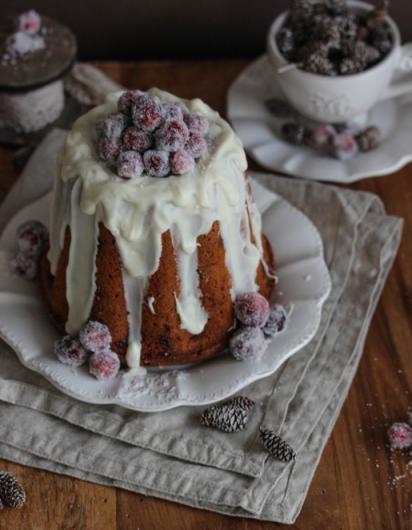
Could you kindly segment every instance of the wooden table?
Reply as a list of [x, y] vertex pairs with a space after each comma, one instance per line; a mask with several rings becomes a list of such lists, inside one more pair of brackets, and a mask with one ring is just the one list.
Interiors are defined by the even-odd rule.
[[[406, 529], [412, 527], [412, 506], [411, 485], [412, 477], [407, 468], [408, 454], [391, 454], [386, 445], [386, 429], [391, 422], [404, 419], [408, 407], [412, 405], [412, 373], [410, 357], [412, 344], [412, 164], [395, 174], [361, 181], [351, 187], [374, 192], [381, 197], [389, 213], [405, 218], [405, 226], [402, 244], [371, 325], [362, 361], [347, 400], [322, 457], [300, 517], [292, 528], [308, 530], [377, 530]], [[27, 505], [20, 511], [4, 510], [0, 515], [0, 530], [90, 529], [109, 530], [211, 530], [285, 528], [291, 527], [228, 517], [160, 500], [0, 461], [0, 469], [8, 469], [17, 475], [25, 485], [28, 495]], [[243, 61], [201, 62], [98, 63], [99, 67], [115, 80], [126, 86], [144, 88], [158, 86], [184, 97], [199, 97], [224, 114], [226, 92], [232, 80], [247, 64]], [[0, 200], [18, 177], [11, 164], [12, 150], [0, 148]]]

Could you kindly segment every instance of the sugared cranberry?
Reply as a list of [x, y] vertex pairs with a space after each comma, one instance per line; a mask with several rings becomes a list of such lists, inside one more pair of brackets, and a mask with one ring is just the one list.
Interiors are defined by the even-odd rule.
[[36, 47], [36, 38], [23, 31], [18, 31], [6, 37], [5, 46], [6, 50], [12, 57], [16, 57], [21, 56], [33, 51]]
[[45, 226], [41, 222], [34, 220], [30, 220], [19, 226], [17, 230], [17, 242], [20, 252], [29, 257], [38, 257], [47, 245], [48, 236], [48, 232]]
[[117, 160], [117, 175], [121, 177], [127, 179], [140, 177], [142, 173], [144, 168], [142, 157], [139, 152], [133, 151], [122, 151], [119, 156]]
[[391, 447], [395, 449], [406, 449], [412, 446], [412, 428], [409, 424], [402, 422], [399, 422], [392, 424], [388, 431], [388, 436], [390, 443]]
[[126, 115], [131, 115], [132, 106], [136, 103], [138, 99], [143, 93], [139, 90], [133, 90], [129, 91], [123, 92], [119, 98], [118, 103], [118, 111]]
[[184, 120], [190, 132], [195, 134], [204, 135], [208, 132], [209, 126], [209, 122], [207, 118], [201, 115], [194, 113], [188, 113], [184, 115]]
[[331, 154], [336, 158], [340, 160], [349, 160], [355, 157], [359, 150], [358, 145], [354, 137], [350, 134], [346, 132], [343, 132], [334, 136], [331, 147]]
[[265, 325], [268, 319], [270, 310], [268, 300], [263, 296], [256, 292], [250, 292], [238, 296], [235, 301], [234, 306], [235, 315], [240, 322], [246, 326], [261, 327]]
[[149, 150], [144, 153], [143, 158], [144, 166], [148, 174], [155, 177], [163, 177], [167, 176], [170, 170], [169, 159], [169, 154], [165, 151], [153, 150]]
[[166, 122], [155, 132], [156, 149], [173, 152], [183, 148], [189, 136], [187, 127], [183, 121], [172, 120]]
[[329, 125], [323, 125], [313, 129], [315, 130], [311, 133], [309, 141], [310, 145], [319, 150], [323, 150], [332, 143], [336, 133], [335, 129]]
[[195, 160], [190, 154], [183, 150], [179, 150], [172, 154], [170, 160], [170, 164], [171, 172], [176, 175], [180, 175], [188, 173], [194, 169], [195, 165]]
[[18, 29], [28, 34], [33, 35], [39, 32], [41, 25], [41, 17], [37, 12], [33, 10], [29, 10], [18, 17]]
[[152, 143], [152, 139], [150, 134], [144, 131], [139, 130], [135, 127], [132, 126], [127, 128], [124, 132], [122, 140], [123, 142], [123, 148], [126, 150], [133, 150], [142, 153], [151, 147]]
[[285, 329], [287, 321], [287, 313], [284, 307], [279, 304], [275, 304], [270, 310], [269, 316], [267, 321], [263, 328], [263, 331], [266, 337], [273, 337], [283, 330]]
[[185, 150], [190, 154], [196, 159], [200, 158], [206, 153], [208, 148], [207, 143], [204, 137], [200, 135], [196, 134], [190, 134], [189, 138], [185, 145]]
[[113, 113], [108, 115], [104, 121], [102, 125], [102, 132], [105, 137], [111, 140], [115, 140], [116, 141], [120, 139], [122, 135], [125, 128], [126, 128], [130, 121], [126, 115], [119, 112], [120, 113]]
[[22, 253], [18, 253], [17, 255], [10, 260], [9, 265], [10, 271], [14, 274], [23, 278], [27, 280], [33, 280], [36, 275], [36, 260]]
[[121, 149], [121, 145], [119, 141], [111, 140], [107, 138], [100, 138], [98, 145], [98, 152], [99, 158], [107, 162], [111, 163], [115, 162], [119, 154]]
[[107, 326], [102, 323], [98, 321], [88, 321], [81, 329], [79, 333], [79, 339], [82, 345], [87, 349], [93, 352], [99, 352], [103, 351], [108, 350], [111, 344], [112, 338], [109, 330]]
[[57, 358], [63, 363], [72, 366], [80, 366], [84, 364], [89, 357], [90, 353], [83, 346], [80, 342], [78, 338], [68, 335], [66, 335], [54, 343], [54, 352]]
[[158, 98], [146, 95], [141, 95], [132, 107], [132, 120], [135, 125], [145, 131], [154, 131], [162, 122], [164, 113], [163, 108]]
[[165, 102], [167, 103], [163, 103], [164, 114], [164, 118], [166, 121], [173, 120], [183, 121], [184, 111], [182, 105], [178, 102]]
[[120, 367], [120, 363], [119, 358], [115, 352], [107, 351], [95, 353], [90, 357], [89, 362], [89, 373], [95, 377], [99, 380], [109, 380], [113, 378], [118, 374]]
[[261, 329], [257, 327], [242, 327], [234, 333], [230, 340], [230, 352], [236, 360], [243, 361], [259, 360], [262, 356], [266, 348], [267, 344], [265, 340], [264, 335]]

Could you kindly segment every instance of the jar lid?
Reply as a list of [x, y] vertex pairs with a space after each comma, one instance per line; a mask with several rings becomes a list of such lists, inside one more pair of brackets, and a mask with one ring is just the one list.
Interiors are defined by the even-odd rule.
[[45, 42], [45, 47], [20, 56], [13, 60], [1, 60], [6, 52], [6, 38], [16, 31], [16, 17], [6, 20], [0, 24], [0, 91], [26, 91], [43, 86], [63, 76], [73, 65], [77, 52], [76, 38], [70, 29], [56, 21], [47, 17], [42, 16], [41, 35]]

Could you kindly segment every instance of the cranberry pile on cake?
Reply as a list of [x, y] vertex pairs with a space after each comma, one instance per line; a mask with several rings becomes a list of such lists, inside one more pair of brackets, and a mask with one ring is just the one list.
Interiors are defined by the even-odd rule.
[[119, 98], [118, 111], [109, 115], [102, 124], [98, 146], [99, 157], [110, 165], [119, 177], [126, 178], [140, 177], [144, 171], [149, 175], [155, 177], [165, 177], [171, 174], [182, 175], [193, 170], [197, 159], [201, 158], [208, 150], [207, 142], [205, 138], [209, 128], [209, 123], [206, 117], [190, 111], [182, 101], [163, 101], [157, 96], [136, 90], [123, 93]]
[[[70, 335], [57, 347], [60, 358], [83, 362], [83, 348], [93, 353], [93, 371], [106, 374], [117, 369], [112, 354], [118, 355], [121, 364], [131, 367], [181, 365], [210, 358], [225, 350], [235, 326], [234, 302], [239, 296], [249, 293], [259, 293], [268, 300], [274, 285], [272, 249], [261, 231], [261, 218], [252, 197], [246, 174], [247, 163], [242, 145], [226, 121], [199, 99], [188, 101], [156, 89], [145, 92], [135, 90], [111, 95], [105, 103], [78, 119], [66, 139], [54, 184], [50, 229], [50, 248], [42, 255], [38, 267], [38, 280], [51, 317], [62, 333]], [[85, 328], [93, 339], [85, 340]], [[256, 326], [257, 334], [265, 332]]]

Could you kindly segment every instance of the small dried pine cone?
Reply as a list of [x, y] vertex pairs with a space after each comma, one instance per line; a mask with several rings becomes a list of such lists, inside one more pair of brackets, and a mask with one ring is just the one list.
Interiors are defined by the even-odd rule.
[[23, 487], [11, 473], [4, 471], [0, 472], [0, 498], [4, 505], [13, 508], [21, 508], [25, 503], [26, 499], [26, 495], [25, 491]]

